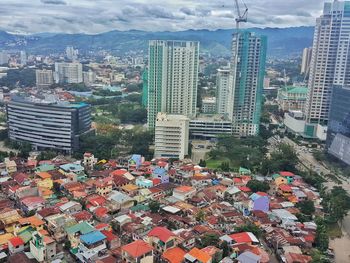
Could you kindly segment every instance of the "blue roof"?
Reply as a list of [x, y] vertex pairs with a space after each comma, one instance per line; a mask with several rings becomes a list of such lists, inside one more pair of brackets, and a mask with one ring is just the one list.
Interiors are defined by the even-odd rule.
[[167, 171], [166, 170], [166, 169], [158, 167], [154, 169], [153, 174], [160, 175], [165, 175]]
[[106, 236], [104, 235], [99, 231], [96, 231], [83, 235], [80, 236], [81, 241], [86, 244], [89, 245], [96, 243], [105, 239], [106, 239]]
[[70, 171], [74, 172], [79, 171], [83, 171], [84, 169], [84, 167], [79, 164], [72, 163], [68, 163], [68, 164], [61, 165], [60, 168], [66, 171]]

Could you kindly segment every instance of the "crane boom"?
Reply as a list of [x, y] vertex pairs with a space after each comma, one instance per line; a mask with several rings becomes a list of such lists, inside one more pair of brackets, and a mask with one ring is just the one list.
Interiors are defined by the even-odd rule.
[[245, 9], [243, 13], [242, 14], [241, 9], [238, 0], [235, 0], [235, 5], [237, 13], [237, 16], [235, 20], [236, 22], [236, 29], [238, 30], [240, 26], [240, 23], [249, 21], [248, 20], [248, 8], [244, 2], [242, 1], [243, 4]]

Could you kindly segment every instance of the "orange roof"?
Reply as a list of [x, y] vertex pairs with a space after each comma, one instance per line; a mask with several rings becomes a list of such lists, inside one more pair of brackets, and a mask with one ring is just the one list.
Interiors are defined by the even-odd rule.
[[292, 190], [292, 188], [288, 185], [282, 184], [280, 185], [279, 186], [279, 187], [282, 191], [287, 192], [291, 192]]
[[138, 186], [131, 184], [127, 184], [129, 185], [125, 185], [121, 187], [122, 189], [128, 192], [133, 191], [134, 191], [138, 190]]
[[47, 172], [37, 172], [37, 175], [42, 179], [46, 179], [51, 178], [51, 174], [50, 174]]
[[189, 192], [193, 190], [194, 190], [194, 188], [190, 186], [180, 186], [175, 189], [176, 190], [182, 192]]
[[202, 263], [207, 263], [211, 258], [207, 253], [202, 251], [199, 249], [195, 247], [196, 248], [194, 248], [188, 252], [188, 254], [195, 258], [199, 261], [204, 262]]
[[178, 247], [174, 247], [167, 250], [163, 253], [162, 257], [171, 263], [182, 263], [184, 259], [184, 257], [186, 253], [184, 250]]
[[157, 238], [165, 243], [171, 238], [169, 237], [175, 236], [175, 234], [166, 228], [164, 227], [154, 227], [148, 234], [148, 236], [157, 237]]
[[133, 242], [123, 246], [122, 246], [121, 250], [126, 252], [131, 256], [134, 258], [137, 258], [150, 252], [153, 250], [153, 247], [144, 241], [142, 240], [137, 240]]
[[23, 218], [18, 219], [18, 222], [22, 225], [27, 224], [31, 224], [33, 226], [40, 226], [45, 224], [45, 222], [36, 216], [34, 214], [34, 216]]

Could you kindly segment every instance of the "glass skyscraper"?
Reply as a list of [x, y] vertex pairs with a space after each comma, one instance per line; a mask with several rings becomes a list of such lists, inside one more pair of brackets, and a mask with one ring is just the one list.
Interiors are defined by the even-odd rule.
[[329, 153], [334, 156], [346, 163], [350, 165], [350, 86], [344, 87], [339, 86], [333, 88], [333, 92], [332, 97], [329, 118], [326, 144]]

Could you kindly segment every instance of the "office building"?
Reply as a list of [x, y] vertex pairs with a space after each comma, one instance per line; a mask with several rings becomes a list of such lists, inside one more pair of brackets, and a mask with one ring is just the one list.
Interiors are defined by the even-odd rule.
[[194, 119], [190, 120], [189, 127], [191, 140], [192, 139], [209, 140], [217, 138], [224, 135], [232, 135], [232, 121], [225, 119], [220, 115], [199, 115]]
[[36, 149], [51, 149], [61, 151], [67, 153], [71, 153], [79, 148], [79, 136], [91, 130], [91, 109], [90, 105], [84, 103], [72, 104], [68, 103], [42, 100], [18, 97], [13, 97], [11, 101], [7, 105], [7, 115], [9, 134], [9, 138], [14, 141], [23, 142], [28, 142]]
[[258, 36], [251, 32], [245, 31], [239, 31], [233, 35], [232, 48], [232, 63], [231, 68], [233, 76], [234, 101], [233, 106], [233, 115], [232, 119], [233, 123], [233, 133], [238, 136], [242, 137], [258, 135], [259, 131], [260, 120], [261, 114], [264, 78], [266, 57], [267, 41], [266, 37]]
[[21, 66], [25, 66], [27, 63], [27, 55], [25, 51], [20, 51], [20, 62]]
[[308, 75], [309, 73], [311, 61], [312, 55], [312, 47], [308, 47], [310, 48], [304, 48], [302, 56], [301, 73], [302, 74]]
[[307, 87], [299, 86], [288, 86], [281, 88], [278, 90], [278, 94], [277, 98], [280, 109], [284, 111], [302, 111], [304, 110], [307, 97], [308, 91]]
[[152, 130], [155, 126], [156, 117], [158, 112], [164, 112], [170, 114], [175, 114], [184, 115], [191, 118], [196, 115], [197, 93], [198, 72], [199, 54], [199, 43], [188, 41], [175, 41], [153, 40], [149, 42], [148, 80], [148, 125]]
[[326, 127], [328, 123], [328, 119], [330, 108], [331, 97], [333, 86], [342, 86], [350, 84], [350, 1], [335, 1], [331, 3], [325, 3], [323, 13], [317, 20], [315, 29], [310, 70], [310, 74], [308, 86], [309, 90], [305, 110], [306, 120], [308, 124], [307, 132], [310, 137], [317, 133], [317, 126], [322, 127]]
[[7, 52], [6, 51], [2, 51], [1, 53], [0, 51], [0, 65], [3, 65], [8, 64], [9, 58], [9, 56]]
[[216, 82], [217, 90], [216, 98], [217, 106], [217, 113], [226, 116], [227, 118], [232, 120], [233, 114], [233, 100], [234, 96], [233, 91], [233, 77], [231, 73], [230, 67], [226, 67], [218, 69], [217, 74], [217, 84]]
[[83, 81], [86, 86], [90, 86], [90, 85], [94, 84], [94, 83], [96, 80], [96, 73], [90, 70], [91, 71], [83, 72]]
[[160, 157], [184, 159], [188, 153], [189, 139], [189, 118], [183, 115], [172, 115], [164, 113], [158, 113], [157, 115], [155, 129], [155, 157], [158, 158]]
[[216, 98], [214, 97], [205, 97], [207, 98], [203, 98], [202, 101], [201, 112], [207, 114], [212, 114], [216, 113]]
[[78, 50], [73, 48], [73, 46], [67, 46], [66, 49], [66, 55], [67, 59], [72, 60], [72, 61], [77, 59], [78, 57]]
[[328, 152], [329, 153], [342, 161], [350, 166], [350, 86], [344, 87], [339, 86], [333, 88], [328, 126], [326, 144]]
[[52, 70], [48, 70], [44, 69], [45, 70], [36, 70], [36, 86], [39, 88], [44, 88], [42, 89], [48, 88], [54, 83], [53, 78], [53, 74]]
[[81, 83], [83, 82], [82, 69], [82, 65], [83, 64], [75, 62], [77, 63], [55, 63], [55, 79], [56, 83], [68, 84], [77, 83]]

